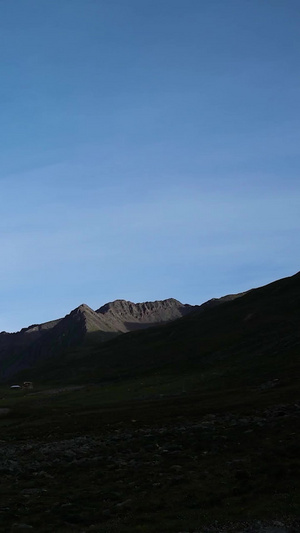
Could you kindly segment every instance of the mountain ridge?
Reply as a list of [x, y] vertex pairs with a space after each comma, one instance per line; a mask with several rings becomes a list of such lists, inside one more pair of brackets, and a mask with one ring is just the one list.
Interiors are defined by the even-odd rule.
[[1, 332], [0, 337], [0, 378], [5, 379], [27, 367], [33, 366], [38, 362], [53, 356], [73, 346], [82, 344], [88, 335], [96, 334], [98, 342], [103, 342], [115, 336], [135, 330], [163, 324], [181, 317], [193, 310], [195, 306], [183, 304], [177, 300], [171, 298], [169, 299], [135, 304], [124, 300], [117, 300], [106, 304], [95, 311], [85, 303], [81, 304], [64, 317], [40, 324], [34, 324], [15, 333]]
[[259, 288], [247, 291], [244, 295], [220, 299], [194, 308], [191, 312], [180, 318], [157, 327], [129, 332], [100, 344], [91, 332], [91, 343], [69, 349], [62, 357], [51, 360], [45, 369], [38, 368], [32, 379], [41, 379], [44, 374], [49, 381], [69, 383], [88, 383], [91, 379], [98, 382], [138, 375], [168, 371], [179, 375], [191, 366], [195, 366], [195, 374], [215, 377], [224, 375], [224, 379], [245, 381], [245, 383], [277, 378], [279, 374], [290, 376], [289, 368], [297, 369], [299, 365], [297, 356], [300, 346], [300, 272], [293, 276], [281, 279]]
[[96, 310], [99, 315], [105, 317], [109, 320], [118, 321], [120, 330], [125, 333], [131, 331], [164, 323], [181, 317], [192, 311], [196, 307], [188, 304], [183, 304], [179, 301], [173, 298], [163, 300], [149, 301], [138, 303], [134, 303], [130, 301], [120, 299], [108, 303]]
[[[85, 377], [96, 369], [99, 377], [113, 375], [117, 373], [152, 368], [180, 360], [192, 360], [198, 352], [202, 360], [221, 358], [241, 353], [266, 353], [275, 348], [277, 336], [279, 339], [278, 346], [297, 345], [298, 339], [292, 323], [299, 320], [297, 308], [300, 292], [299, 288], [300, 272], [293, 276], [276, 281], [264, 286], [241, 293], [232, 294], [219, 298], [214, 298], [198, 306], [184, 304], [173, 298], [151, 302], [135, 303], [122, 299], [105, 304], [94, 311], [86, 304], [81, 304], [63, 318], [30, 326], [14, 334], [0, 333], [0, 379], [4, 381], [26, 369], [30, 372], [37, 366], [41, 368], [49, 359], [50, 368], [64, 360], [65, 368], [60, 379], [66, 379], [66, 371], [80, 381], [81, 367], [85, 367]], [[297, 303], [289, 307], [286, 300]]]

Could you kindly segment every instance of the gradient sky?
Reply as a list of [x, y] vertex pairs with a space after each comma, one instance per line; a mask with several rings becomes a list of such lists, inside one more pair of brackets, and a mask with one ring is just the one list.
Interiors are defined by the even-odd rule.
[[299, 270], [300, 190], [299, 168], [300, 138], [300, 0], [0, 0], [0, 88], [1, 116], [0, 139], [0, 243], [1, 247], [0, 282], [1, 297], [0, 330], [14, 331], [31, 324], [60, 317], [84, 302], [94, 308], [120, 297], [136, 302], [174, 297], [185, 303], [200, 304], [207, 299], [245, 290], [293, 274]]

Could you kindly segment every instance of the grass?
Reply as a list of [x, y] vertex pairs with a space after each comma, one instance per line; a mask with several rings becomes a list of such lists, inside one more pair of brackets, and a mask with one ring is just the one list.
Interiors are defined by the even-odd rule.
[[14, 452], [10, 460], [17, 459], [19, 466], [14, 474], [2, 460], [0, 531], [9, 531], [13, 523], [27, 523], [40, 532], [63, 531], [81, 532], [91, 530], [102, 532], [155, 532], [204, 531], [216, 522], [230, 533], [242, 522], [282, 520], [286, 523], [295, 521], [300, 511], [299, 457], [298, 453], [299, 413], [295, 407], [298, 391], [294, 380], [289, 380], [270, 388], [259, 390], [253, 386], [233, 386], [235, 376], [228, 376], [227, 387], [221, 375], [211, 369], [205, 377], [196, 373], [194, 366], [183, 377], [165, 372], [144, 375], [121, 382], [115, 381], [57, 393], [42, 386], [32, 391], [11, 391], [5, 388], [0, 390], [1, 406], [12, 409], [8, 416], [0, 418], [2, 446]]

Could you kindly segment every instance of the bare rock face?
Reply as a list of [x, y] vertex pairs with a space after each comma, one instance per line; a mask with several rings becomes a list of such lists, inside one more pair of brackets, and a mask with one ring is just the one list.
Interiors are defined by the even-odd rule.
[[152, 302], [136, 303], [124, 300], [116, 300], [106, 304], [98, 309], [96, 312], [107, 320], [120, 331], [125, 332], [149, 327], [165, 323], [180, 318], [192, 311], [194, 307], [187, 304], [183, 304], [177, 300], [171, 298], [165, 300]]

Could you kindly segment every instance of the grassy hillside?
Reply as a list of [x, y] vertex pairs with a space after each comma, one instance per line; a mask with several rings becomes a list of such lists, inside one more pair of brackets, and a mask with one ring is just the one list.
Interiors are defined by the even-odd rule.
[[1, 431], [0, 486], [1, 500], [0, 531], [31, 529], [44, 533], [93, 531], [107, 533], [177, 533], [181, 532], [224, 533], [297, 533], [300, 529], [300, 468], [299, 451], [300, 409], [299, 386], [299, 354], [300, 274], [247, 293], [242, 297], [213, 307], [209, 306], [171, 324], [150, 330], [126, 334], [101, 345], [93, 334], [81, 349], [65, 351], [63, 357], [55, 358], [22, 377], [34, 380], [34, 391], [13, 391], [4, 385], [0, 392], [0, 427]]
[[204, 386], [207, 381], [223, 379], [229, 384], [237, 379], [246, 385], [259, 385], [260, 382], [275, 379], [289, 379], [293, 368], [296, 372], [299, 367], [300, 327], [300, 274], [283, 279], [261, 288], [250, 291], [241, 297], [214, 307], [200, 308], [185, 317], [166, 325], [154, 328], [125, 334], [103, 344], [98, 343], [97, 333], [90, 333], [85, 344], [76, 349], [71, 349], [28, 372], [22, 374], [22, 378], [40, 382], [71, 383], [89, 383], [140, 375], [157, 373], [164, 375], [182, 376], [186, 376], [191, 387]]
[[78, 350], [84, 343], [90, 339], [94, 342], [102, 343], [125, 332], [143, 329], [166, 323], [186, 315], [193, 310], [194, 306], [183, 304], [173, 298], [161, 301], [147, 302], [135, 304], [124, 300], [118, 300], [109, 303], [94, 311], [86, 304], [82, 304], [63, 318], [42, 324], [35, 324], [16, 333], [10, 334], [4, 332], [0, 333], [0, 381], [8, 380], [24, 370], [33, 368], [54, 357], [59, 358], [66, 351], [72, 349]]

